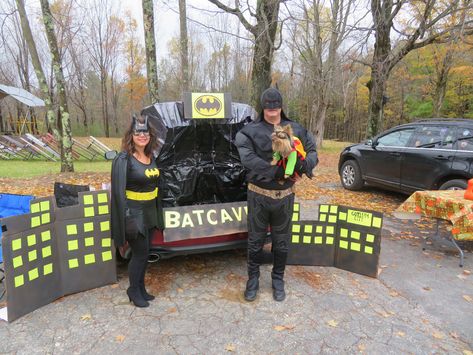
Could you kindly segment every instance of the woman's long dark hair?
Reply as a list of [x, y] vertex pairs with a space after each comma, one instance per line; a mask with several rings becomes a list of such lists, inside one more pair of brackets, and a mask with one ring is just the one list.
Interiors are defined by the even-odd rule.
[[[122, 150], [126, 152], [131, 155], [136, 151], [133, 140], [134, 122], [133, 119], [122, 140]], [[152, 157], [153, 153], [157, 148], [158, 144], [157, 139], [157, 132], [156, 130], [148, 119], [148, 128], [150, 136], [150, 142], [145, 146], [144, 152], [147, 157]], [[144, 124], [145, 120], [143, 117], [137, 118], [136, 119], [139, 123]]]

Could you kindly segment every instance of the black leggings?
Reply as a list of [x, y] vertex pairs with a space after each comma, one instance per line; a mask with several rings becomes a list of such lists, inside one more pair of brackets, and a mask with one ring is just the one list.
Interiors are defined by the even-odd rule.
[[131, 259], [128, 265], [128, 271], [129, 275], [130, 287], [131, 288], [139, 287], [144, 285], [144, 278], [146, 270], [149, 253], [151, 237], [154, 229], [150, 229], [146, 236], [141, 234], [134, 240], [129, 240], [128, 242], [131, 248], [132, 254]]

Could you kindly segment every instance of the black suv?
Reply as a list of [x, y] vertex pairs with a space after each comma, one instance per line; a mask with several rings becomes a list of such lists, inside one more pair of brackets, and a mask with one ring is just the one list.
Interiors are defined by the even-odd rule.
[[467, 185], [467, 180], [473, 177], [473, 120], [467, 119], [430, 119], [402, 125], [392, 128], [365, 142], [346, 147], [340, 155], [338, 169], [342, 185], [348, 190], [360, 190], [365, 183], [387, 189], [409, 194], [418, 190], [426, 190], [465, 189]]

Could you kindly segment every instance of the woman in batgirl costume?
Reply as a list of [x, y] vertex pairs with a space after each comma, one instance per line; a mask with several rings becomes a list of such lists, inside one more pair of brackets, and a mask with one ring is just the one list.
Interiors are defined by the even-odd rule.
[[139, 119], [133, 117], [132, 121], [122, 140], [122, 150], [113, 161], [111, 176], [111, 233], [117, 247], [123, 246], [127, 241], [130, 247], [132, 255], [128, 267], [130, 287], [126, 290], [130, 301], [137, 307], [148, 307], [151, 300], [156, 298], [147, 292], [144, 283], [152, 233], [155, 228], [163, 229], [164, 225], [158, 194], [158, 187], [159, 171], [153, 153], [157, 148], [156, 131], [146, 117]]

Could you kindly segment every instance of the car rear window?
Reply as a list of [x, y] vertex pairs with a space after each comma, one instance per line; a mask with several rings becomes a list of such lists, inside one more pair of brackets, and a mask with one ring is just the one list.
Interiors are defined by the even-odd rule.
[[415, 147], [422, 148], [452, 149], [455, 138], [455, 127], [447, 126], [425, 126], [417, 129], [416, 134], [413, 141]]
[[456, 149], [460, 150], [473, 151], [473, 129], [464, 127], [459, 127], [458, 130], [458, 138], [456, 144]]

